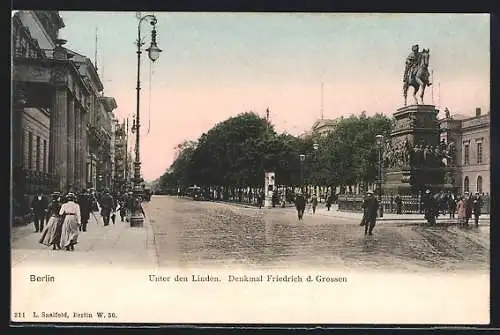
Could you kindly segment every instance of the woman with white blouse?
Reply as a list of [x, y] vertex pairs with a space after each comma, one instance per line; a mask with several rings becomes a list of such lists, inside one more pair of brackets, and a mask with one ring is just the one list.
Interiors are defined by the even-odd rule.
[[74, 193], [68, 193], [66, 197], [67, 202], [62, 205], [59, 214], [64, 218], [60, 242], [61, 249], [63, 247], [68, 251], [74, 251], [74, 245], [77, 244], [78, 233], [81, 222], [80, 206], [76, 202], [76, 197]]

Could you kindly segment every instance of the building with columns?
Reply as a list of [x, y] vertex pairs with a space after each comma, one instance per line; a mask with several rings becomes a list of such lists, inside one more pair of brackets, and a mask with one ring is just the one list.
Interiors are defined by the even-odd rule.
[[115, 189], [122, 192], [126, 191], [130, 187], [128, 182], [133, 175], [131, 168], [132, 157], [128, 150], [128, 130], [127, 125], [124, 120], [120, 125], [117, 121], [115, 128], [115, 185]]
[[113, 182], [112, 178], [113, 174], [113, 157], [114, 153], [112, 151], [114, 146], [113, 139], [113, 132], [112, 125], [114, 118], [113, 110], [117, 108], [116, 100], [112, 97], [100, 96], [98, 100], [99, 107], [96, 111], [96, 118], [92, 126], [92, 133], [94, 137], [93, 146], [88, 149], [96, 156], [96, 168], [97, 180], [95, 185], [98, 190], [111, 189]]
[[447, 143], [454, 142], [456, 150], [455, 161], [453, 165], [454, 169], [454, 174], [452, 183], [460, 194], [467, 192], [475, 193], [476, 192], [488, 194], [491, 193], [490, 178], [491, 165], [490, 160], [490, 112], [483, 114], [480, 108], [476, 108], [475, 115], [473, 116], [451, 115], [447, 114], [444, 118], [440, 120], [441, 135], [441, 139]]
[[57, 11], [17, 11], [12, 18], [12, 88], [13, 92], [12, 111], [12, 131], [13, 197], [15, 214], [24, 214], [29, 208], [29, 200], [39, 190], [47, 193], [58, 190], [62, 192], [75, 191], [87, 186], [88, 175], [90, 124], [97, 109], [101, 109], [99, 92], [104, 88], [95, 69], [89, 59], [64, 47], [65, 41], [58, 38], [59, 30], [65, 26], [63, 20]]

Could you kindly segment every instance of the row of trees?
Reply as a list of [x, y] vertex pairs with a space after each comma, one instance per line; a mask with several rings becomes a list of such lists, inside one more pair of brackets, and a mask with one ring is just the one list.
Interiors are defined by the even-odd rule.
[[[306, 184], [322, 186], [339, 186], [374, 182], [377, 175], [377, 150], [375, 139], [376, 134], [389, 135], [391, 128], [391, 120], [382, 115], [367, 117], [365, 113], [340, 120], [334, 131], [322, 136], [314, 134], [303, 138], [296, 137], [285, 133], [279, 135], [267, 120], [252, 112], [248, 112], [228, 119], [216, 125], [196, 141], [187, 141], [179, 145], [177, 158], [167, 171], [160, 177], [158, 185], [161, 189], [192, 186], [194, 184], [202, 186], [263, 187], [264, 171], [275, 171], [278, 185], [297, 185]], [[305, 155], [304, 161], [299, 160], [301, 154]]]

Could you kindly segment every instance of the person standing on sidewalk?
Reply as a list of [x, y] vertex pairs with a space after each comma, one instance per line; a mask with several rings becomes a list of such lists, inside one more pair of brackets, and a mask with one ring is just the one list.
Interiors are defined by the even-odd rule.
[[295, 200], [295, 205], [297, 212], [299, 221], [303, 219], [303, 217], [306, 205], [306, 200], [302, 192], [300, 192], [296, 195]]
[[396, 195], [396, 197], [394, 201], [395, 201], [396, 210], [396, 214], [402, 214], [402, 200], [400, 196], [398, 195]]
[[35, 232], [42, 232], [44, 227], [44, 222], [48, 205], [48, 199], [44, 196], [42, 190], [38, 190], [37, 194], [33, 199], [31, 205], [32, 210], [34, 214], [34, 218]]
[[434, 196], [432, 196], [431, 191], [427, 189], [423, 198], [424, 213], [424, 217], [430, 225], [435, 225], [436, 223], [437, 202]]
[[457, 213], [458, 223], [460, 227], [462, 227], [466, 225], [466, 202], [463, 196], [459, 196], [458, 198], [457, 207]]
[[330, 211], [332, 205], [333, 199], [333, 197], [331, 193], [330, 192], [327, 196], [326, 203], [327, 210]]
[[60, 243], [60, 247], [63, 248], [63, 247], [68, 251], [73, 251], [74, 247], [77, 243], [79, 229], [79, 225], [81, 224], [80, 206], [76, 203], [77, 199], [74, 193], [69, 192], [66, 197], [67, 202], [62, 205], [59, 213], [63, 218], [62, 230]]
[[130, 222], [131, 214], [133, 210], [134, 204], [134, 199], [133, 192], [129, 191], [127, 194], [126, 201], [126, 222]]
[[121, 222], [124, 222], [126, 215], [126, 204], [127, 194], [124, 194], [120, 200], [119, 208], [119, 212], [121, 220]]
[[457, 209], [457, 203], [453, 194], [450, 192], [448, 195], [448, 197], [447, 202], [449, 215], [450, 219], [454, 219], [455, 217], [455, 213]]
[[112, 211], [114, 207], [113, 208], [114, 201], [108, 190], [106, 190], [100, 200], [101, 212], [102, 218], [103, 216], [104, 226], [108, 226], [109, 225], [110, 217]]
[[90, 213], [92, 209], [91, 196], [89, 192], [87, 190], [83, 189], [81, 193], [78, 197], [78, 203], [80, 207], [81, 218], [81, 222], [80, 231], [86, 232], [88, 221], [90, 217]]
[[466, 223], [468, 226], [469, 221], [472, 216], [473, 212], [473, 202], [472, 197], [469, 192], [465, 192], [465, 200], [466, 208], [465, 206], [466, 212]]
[[476, 193], [472, 200], [473, 207], [473, 211], [475, 223], [475, 226], [478, 227], [479, 219], [479, 218], [481, 214], [481, 209], [483, 205], [483, 202], [479, 192], [476, 192]]
[[374, 197], [372, 191], [368, 191], [366, 196], [363, 202], [362, 209], [363, 207], [364, 216], [362, 221], [365, 227], [365, 234], [371, 235], [376, 223], [377, 214], [379, 206], [378, 200]]
[[59, 214], [62, 205], [59, 192], [54, 192], [52, 195], [52, 201], [49, 203], [47, 211], [48, 213], [47, 217], [48, 217], [46, 226], [42, 233], [39, 243], [43, 244], [47, 246], [53, 246], [53, 250], [61, 249], [60, 244], [59, 246], [62, 230], [62, 220]]
[[312, 199], [311, 197], [312, 213], [315, 214], [316, 208], [318, 204], [318, 199], [316, 194], [313, 194]]

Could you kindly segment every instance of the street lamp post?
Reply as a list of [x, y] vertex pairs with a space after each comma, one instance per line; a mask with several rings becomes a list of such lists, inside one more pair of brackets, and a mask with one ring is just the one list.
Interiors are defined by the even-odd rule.
[[[301, 165], [301, 189], [305, 188], [304, 187], [304, 163], [306, 158], [306, 154], [300, 154], [299, 157]], [[313, 148], [315, 152], [318, 150], [319, 146], [317, 143], [313, 143]], [[310, 154], [311, 153], [307, 154], [310, 155]]]
[[299, 155], [301, 167], [301, 191], [303, 191], [304, 175], [304, 168], [305, 154], [301, 154]]
[[[158, 48], [156, 40], [156, 28], [157, 20], [154, 15], [148, 14], [139, 18], [138, 27], [138, 34], [136, 43], [137, 49], [137, 76], [136, 99], [136, 111], [134, 128], [136, 135], [135, 157], [134, 164], [134, 190], [137, 196], [142, 193], [141, 183], [142, 181], [140, 170], [141, 166], [140, 155], [140, 81], [140, 71], [142, 47], [145, 44], [141, 37], [141, 25], [144, 21], [148, 21], [152, 26], [150, 47], [146, 49], [149, 58], [153, 63], [158, 59], [162, 50]], [[142, 215], [140, 216], [142, 221], [137, 223], [142, 226], [143, 220]]]
[[382, 180], [383, 176], [382, 167], [382, 151], [383, 139], [384, 139], [383, 135], [376, 135], [376, 142], [378, 150], [378, 188], [379, 210], [379, 216], [383, 218], [382, 192]]

